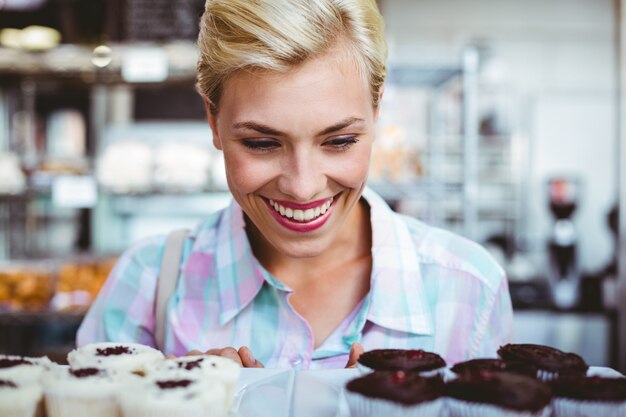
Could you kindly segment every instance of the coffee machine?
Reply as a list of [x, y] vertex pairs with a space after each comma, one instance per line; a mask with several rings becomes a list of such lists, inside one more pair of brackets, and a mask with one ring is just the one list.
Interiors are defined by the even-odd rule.
[[548, 180], [548, 189], [549, 207], [553, 217], [553, 221], [548, 244], [549, 261], [548, 276], [554, 304], [557, 308], [566, 309], [575, 307], [579, 301], [579, 297], [581, 276], [578, 259], [578, 238], [575, 226], [572, 218], [576, 209], [579, 200], [580, 184], [576, 178], [566, 177], [556, 177]]

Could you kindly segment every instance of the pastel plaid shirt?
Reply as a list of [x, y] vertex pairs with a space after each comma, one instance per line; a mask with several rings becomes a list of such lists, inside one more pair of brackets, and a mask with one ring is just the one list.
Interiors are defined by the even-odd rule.
[[[253, 256], [246, 233], [242, 209], [234, 202], [227, 208], [212, 215], [191, 233], [185, 244], [177, 287], [168, 304], [164, 353], [184, 354], [193, 349], [204, 351], [214, 348], [247, 346], [266, 367], [290, 367], [300, 369], [340, 368], [345, 366], [351, 344], [360, 341], [366, 350], [378, 348], [422, 349], [439, 353], [449, 364], [475, 357], [494, 357], [499, 346], [510, 341], [512, 328], [512, 310], [506, 277], [503, 271], [482, 247], [450, 232], [431, 227], [415, 219], [393, 212], [377, 194], [367, 188], [362, 196], [370, 206], [372, 230], [372, 269], [370, 291], [354, 310], [319, 347], [314, 348], [314, 339], [309, 324], [289, 305], [289, 295], [294, 292], [270, 274]], [[130, 249], [121, 257], [79, 329], [76, 344], [106, 341], [135, 342], [153, 346], [155, 293], [165, 240], [163, 236], [144, 240]]]

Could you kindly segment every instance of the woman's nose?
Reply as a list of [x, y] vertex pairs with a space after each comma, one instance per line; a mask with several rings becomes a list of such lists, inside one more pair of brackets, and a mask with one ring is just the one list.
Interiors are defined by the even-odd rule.
[[326, 186], [326, 177], [323, 172], [322, 164], [315, 160], [313, 156], [309, 154], [297, 154], [291, 156], [283, 165], [281, 173], [278, 180], [278, 187], [281, 192], [299, 202], [307, 202], [313, 200], [323, 192]]

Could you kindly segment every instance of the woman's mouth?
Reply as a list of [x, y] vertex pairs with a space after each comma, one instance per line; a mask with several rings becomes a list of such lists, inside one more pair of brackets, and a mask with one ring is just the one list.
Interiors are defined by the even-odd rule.
[[307, 222], [317, 218], [326, 213], [333, 201], [334, 197], [331, 197], [318, 206], [302, 209], [287, 207], [270, 199], [269, 203], [273, 210], [282, 216], [299, 222]]
[[306, 204], [298, 204], [286, 201], [277, 201], [269, 199], [264, 199], [268, 205], [273, 218], [282, 226], [293, 231], [300, 232], [310, 232], [323, 226], [329, 218], [333, 210], [334, 204], [332, 203], [337, 201], [338, 195], [325, 199], [316, 201]]

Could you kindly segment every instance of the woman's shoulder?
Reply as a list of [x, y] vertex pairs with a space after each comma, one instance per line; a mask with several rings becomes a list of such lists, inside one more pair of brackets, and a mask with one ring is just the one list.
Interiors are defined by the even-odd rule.
[[415, 218], [404, 215], [398, 214], [410, 233], [419, 261], [424, 264], [444, 269], [457, 271], [469, 279], [477, 279], [481, 281], [493, 291], [497, 291], [505, 277], [505, 273], [503, 269], [483, 246], [476, 242], [451, 231], [429, 225]]

